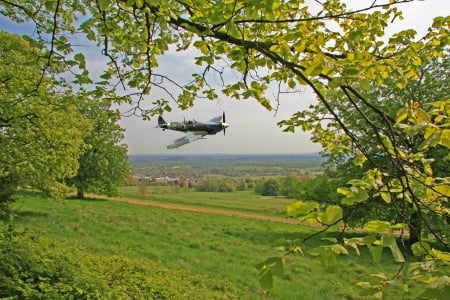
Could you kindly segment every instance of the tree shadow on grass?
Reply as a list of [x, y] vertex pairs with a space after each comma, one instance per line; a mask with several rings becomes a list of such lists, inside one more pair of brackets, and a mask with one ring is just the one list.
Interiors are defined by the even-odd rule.
[[26, 210], [15, 210], [14, 213], [15, 218], [47, 218], [49, 217], [49, 213], [45, 212], [41, 212]]
[[107, 201], [106, 199], [93, 197], [88, 197], [80, 198], [76, 196], [70, 196], [65, 198], [67, 199], [65, 200], [72, 201], [76, 201], [93, 202], [103, 202]]

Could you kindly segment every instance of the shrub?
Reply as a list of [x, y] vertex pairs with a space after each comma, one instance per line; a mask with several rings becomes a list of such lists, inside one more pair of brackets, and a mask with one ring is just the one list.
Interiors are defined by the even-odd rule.
[[278, 182], [274, 179], [268, 179], [268, 180], [264, 182], [262, 187], [261, 194], [263, 196], [277, 196], [279, 192], [279, 187]]
[[236, 288], [230, 283], [221, 282], [219, 286], [211, 279], [182, 270], [170, 270], [146, 260], [133, 259], [122, 256], [103, 256], [86, 253], [83, 249], [70, 245], [52, 242], [44, 237], [39, 237], [32, 233], [12, 231], [10, 226], [0, 221], [0, 298], [19, 299], [180, 299], [231, 299], [236, 298]]

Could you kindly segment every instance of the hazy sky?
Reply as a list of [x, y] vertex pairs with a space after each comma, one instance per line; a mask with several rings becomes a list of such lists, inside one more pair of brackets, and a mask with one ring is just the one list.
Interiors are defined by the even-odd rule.
[[[239, 101], [222, 97], [217, 101], [198, 100], [193, 108], [185, 111], [174, 110], [164, 115], [165, 121], [177, 121], [194, 118], [198, 121], [205, 121], [226, 111], [226, 122], [230, 125], [224, 137], [222, 132], [181, 147], [177, 149], [167, 150], [166, 146], [185, 134], [184, 133], [155, 128], [158, 120], [144, 121], [136, 117], [123, 118], [121, 125], [126, 129], [124, 142], [128, 145], [129, 154], [164, 153], [304, 153], [319, 152], [321, 147], [310, 142], [309, 135], [300, 131], [293, 133], [285, 133], [275, 124], [280, 120], [288, 118], [297, 111], [306, 108], [315, 101], [315, 97], [303, 87], [300, 93], [283, 95], [277, 113], [268, 111], [255, 101], [251, 99]], [[423, 35], [436, 15], [448, 16], [450, 12], [450, 1], [442, 0], [427, 0], [403, 4], [398, 6], [403, 12], [404, 20], [397, 20], [389, 26], [388, 34], [407, 28], [414, 28], [418, 33], [418, 37]], [[171, 77], [186, 83], [191, 80], [191, 74], [196, 70], [192, 53], [174, 53], [166, 54], [162, 59], [158, 73], [168, 73]], [[92, 73], [103, 68], [105, 61], [99, 55], [101, 49], [91, 46], [87, 51], [92, 54], [87, 59], [87, 63]], [[0, 17], [0, 30], [18, 33], [31, 34], [30, 29], [15, 25]], [[350, 7], [360, 7], [373, 2], [373, 0], [347, 0]], [[156, 92], [145, 99], [150, 102], [164, 95]]]

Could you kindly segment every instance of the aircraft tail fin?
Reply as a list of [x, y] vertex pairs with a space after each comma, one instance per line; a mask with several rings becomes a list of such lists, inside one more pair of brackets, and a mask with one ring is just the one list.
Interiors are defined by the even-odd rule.
[[159, 115], [158, 119], [158, 123], [159, 127], [165, 127], [166, 123], [167, 124], [161, 115], [160, 117]]

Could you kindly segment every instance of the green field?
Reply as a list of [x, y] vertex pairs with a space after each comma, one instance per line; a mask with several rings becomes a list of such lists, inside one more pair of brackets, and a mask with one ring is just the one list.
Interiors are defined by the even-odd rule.
[[[263, 293], [258, 282], [258, 270], [253, 266], [271, 256], [278, 256], [283, 254], [273, 247], [273, 243], [281, 239], [300, 239], [315, 232], [318, 228], [304, 226], [262, 221], [203, 213], [172, 210], [112, 201], [70, 199], [60, 202], [31, 193], [22, 193], [15, 204], [16, 212], [15, 224], [19, 228], [26, 228], [45, 236], [54, 241], [79, 247], [87, 253], [104, 257], [119, 256], [154, 264], [159, 268], [184, 271], [204, 281], [207, 289], [220, 292], [228, 298], [247, 299], [346, 299], [358, 292], [355, 282], [368, 279], [370, 273], [393, 272], [397, 267], [388, 254], [379, 265], [371, 262], [370, 255], [363, 251], [361, 256], [341, 257], [334, 272], [326, 272], [319, 261], [305, 256], [288, 256], [283, 277], [275, 279], [273, 291], [269, 294]], [[288, 203], [287, 199], [260, 197], [250, 192], [212, 193], [165, 189], [161, 187], [148, 187], [147, 196], [139, 195], [139, 188], [124, 188], [123, 196], [171, 202], [203, 207], [218, 207], [236, 211], [248, 211], [261, 214], [280, 216]], [[312, 239], [306, 245], [311, 247], [319, 243], [319, 239]], [[197, 299], [204, 299], [201, 294]]]
[[146, 187], [145, 190], [134, 186], [121, 188], [121, 196], [139, 199], [159, 201], [169, 203], [173, 203], [197, 206], [203, 207], [220, 208], [243, 211], [267, 215], [273, 215], [282, 216], [286, 215], [286, 206], [290, 204], [294, 200], [281, 197], [277, 198], [261, 196], [252, 191], [241, 191], [229, 193], [203, 192], [197, 192], [189, 188], [189, 190], [173, 186], [158, 186]]

